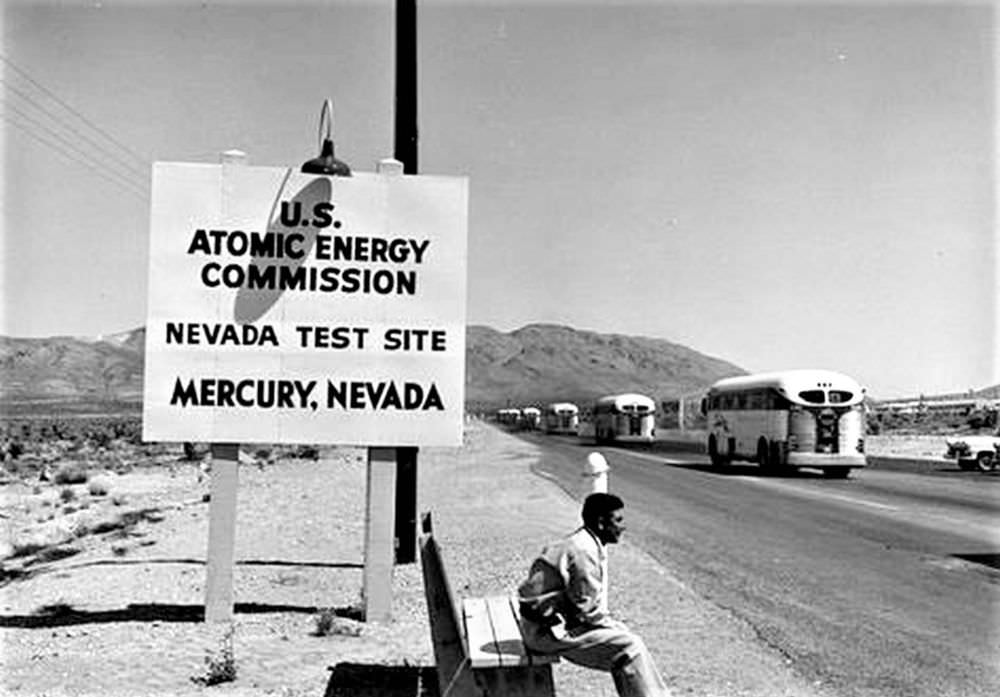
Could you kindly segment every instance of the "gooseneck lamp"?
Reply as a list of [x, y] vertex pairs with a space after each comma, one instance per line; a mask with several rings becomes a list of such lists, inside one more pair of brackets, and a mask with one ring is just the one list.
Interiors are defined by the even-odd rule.
[[332, 138], [332, 102], [326, 98], [321, 111], [319, 130], [319, 138], [321, 146], [321, 152], [319, 157], [311, 159], [304, 163], [301, 168], [301, 173], [349, 177], [352, 176], [350, 166], [346, 163], [336, 158], [334, 154], [334, 144]]

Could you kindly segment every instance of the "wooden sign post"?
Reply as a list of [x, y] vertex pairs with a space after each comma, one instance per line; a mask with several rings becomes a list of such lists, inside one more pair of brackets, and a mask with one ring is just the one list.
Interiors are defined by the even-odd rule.
[[208, 543], [206, 559], [205, 606], [205, 620], [211, 622], [230, 622], [233, 618], [233, 580], [238, 482], [238, 444], [213, 444], [211, 448], [211, 459]]
[[[238, 485], [239, 443], [213, 443], [210, 453], [211, 460], [208, 539], [206, 555], [205, 608], [205, 620], [209, 622], [232, 622], [234, 609], [233, 584]], [[232, 150], [222, 153], [220, 160], [224, 168], [247, 165], [247, 155], [241, 151]]]
[[363, 589], [364, 617], [366, 621], [389, 621], [392, 615], [392, 576], [394, 557], [395, 537], [394, 533], [396, 473], [396, 448], [369, 448], [368, 452], [366, 492], [365, 556], [363, 578]]

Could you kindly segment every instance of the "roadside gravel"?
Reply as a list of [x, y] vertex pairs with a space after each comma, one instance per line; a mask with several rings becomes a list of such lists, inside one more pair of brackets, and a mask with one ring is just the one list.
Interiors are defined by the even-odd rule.
[[[191, 680], [206, 674], [206, 659], [220, 656], [225, 628], [197, 621], [203, 590], [208, 505], [200, 499], [209, 487], [195, 466], [136, 470], [115, 482], [128, 509], [155, 510], [126, 530], [75, 538], [76, 555], [27, 567], [28, 574], [4, 581], [0, 591], [1, 691], [11, 695], [323, 695], [331, 667], [343, 663], [402, 666], [433, 664], [419, 564], [395, 568], [393, 620], [384, 624], [350, 620], [360, 601], [365, 505], [365, 450], [341, 448], [325, 451], [320, 461], [294, 460], [241, 468], [234, 589], [237, 608], [232, 646], [237, 680], [209, 688]], [[431, 511], [453, 590], [457, 597], [511, 592], [544, 542], [577, 527], [579, 503], [553, 483], [530, 472], [540, 453], [533, 446], [485, 423], [469, 422], [461, 449], [423, 449], [420, 454], [419, 508]], [[728, 697], [816, 696], [831, 694], [796, 675], [784, 656], [767, 645], [729, 610], [710, 605], [626, 539], [611, 550], [611, 609], [645, 638], [674, 694]], [[611, 677], [562, 662], [555, 668], [557, 694], [584, 697], [614, 696]], [[30, 532], [33, 490], [10, 484], [3, 491], [11, 536]], [[315, 636], [317, 613], [325, 607], [338, 610], [333, 634]]]

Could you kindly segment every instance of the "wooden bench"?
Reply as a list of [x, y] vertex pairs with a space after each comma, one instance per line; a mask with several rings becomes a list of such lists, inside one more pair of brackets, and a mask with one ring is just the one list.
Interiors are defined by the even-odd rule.
[[555, 697], [551, 664], [559, 661], [558, 657], [533, 654], [525, 647], [519, 626], [516, 599], [505, 596], [463, 599], [459, 615], [445, 572], [439, 548], [432, 535], [430, 514], [422, 516], [423, 533], [420, 540], [421, 560], [428, 611], [441, 697]]

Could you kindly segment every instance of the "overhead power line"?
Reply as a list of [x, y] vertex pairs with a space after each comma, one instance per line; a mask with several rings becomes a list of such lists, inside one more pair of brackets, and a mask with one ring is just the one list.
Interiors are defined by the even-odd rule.
[[[138, 191], [142, 191], [148, 178], [148, 174], [139, 174], [133, 171], [124, 172], [81, 148], [77, 142], [59, 133], [34, 119], [30, 115], [15, 107], [8, 104], [3, 104], [4, 112], [0, 115], [8, 122], [34, 135], [36, 140], [42, 140], [37, 131], [43, 132], [60, 143], [64, 148], [55, 147], [51, 142], [41, 141], [46, 145], [59, 152], [66, 150], [77, 155], [82, 159], [76, 162], [85, 162], [89, 169], [106, 172], [111, 177]], [[11, 112], [20, 117], [27, 120], [28, 124], [14, 120], [6, 112]]]
[[[127, 160], [118, 152], [108, 149], [106, 145], [101, 143], [76, 129], [38, 103], [32, 96], [12, 86], [4, 79], [0, 77], [0, 83], [6, 84], [6, 91], [19, 97], [54, 123], [59, 127], [69, 131], [73, 138], [88, 144], [96, 149], [99, 156], [116, 162], [137, 176], [144, 177], [148, 176], [148, 167], [146, 163], [134, 160]], [[34, 118], [13, 106], [7, 108], [17, 112], [25, 118], [37, 123]], [[3, 98], [8, 102], [6, 93]]]
[[84, 156], [75, 156], [75, 150], [59, 147], [39, 136], [28, 127], [10, 118], [5, 114], [0, 114], [0, 118], [2, 118], [13, 126], [22, 130], [25, 134], [47, 147], [57, 152], [61, 155], [89, 169], [102, 178], [117, 185], [132, 194], [145, 201], [149, 198], [148, 192], [141, 190], [130, 180], [120, 178], [113, 170], [109, 171], [95, 165], [91, 158]]
[[98, 133], [110, 143], [124, 153], [141, 163], [148, 164], [149, 159], [139, 155], [103, 129], [40, 83], [29, 74], [0, 52], [0, 59], [20, 76], [47, 96], [79, 119], [85, 124]]

